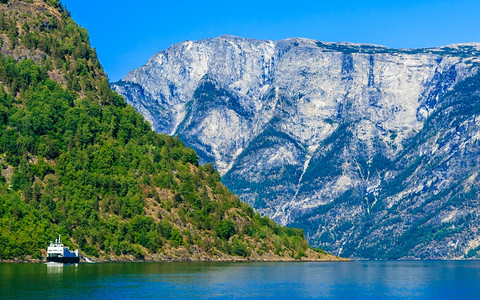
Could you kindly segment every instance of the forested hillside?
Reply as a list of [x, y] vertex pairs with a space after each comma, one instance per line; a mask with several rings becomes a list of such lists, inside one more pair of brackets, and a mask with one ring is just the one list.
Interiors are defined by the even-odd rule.
[[210, 164], [200, 166], [196, 153], [182, 144], [179, 139], [155, 133], [148, 122], [118, 95], [110, 90], [106, 76], [102, 70], [94, 49], [90, 47], [87, 31], [76, 24], [57, 0], [3, 1], [0, 7], [0, 260], [40, 258], [49, 241], [60, 233], [66, 245], [79, 249], [87, 255], [104, 259], [199, 260], [262, 259], [268, 260], [299, 259], [337, 259], [320, 250], [315, 251], [309, 247], [301, 230], [279, 226], [266, 217], [262, 217], [225, 188], [221, 183], [219, 175]]

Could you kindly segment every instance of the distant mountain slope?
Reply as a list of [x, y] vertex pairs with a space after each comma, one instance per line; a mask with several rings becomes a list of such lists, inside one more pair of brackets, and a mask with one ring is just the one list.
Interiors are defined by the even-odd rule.
[[[466, 107], [477, 100], [475, 86], [465, 90], [467, 83], [475, 80], [480, 60], [480, 44], [463, 44], [424, 49], [391, 49], [380, 46], [343, 43], [329, 43], [297, 38], [278, 41], [255, 40], [230, 36], [183, 42], [155, 54], [146, 65], [132, 71], [121, 81], [111, 85], [151, 122], [157, 131], [177, 136], [199, 154], [201, 161], [214, 163], [222, 175], [224, 184], [259, 211], [284, 224], [294, 224], [304, 229], [310, 241], [335, 253], [356, 258], [453, 258], [476, 255], [479, 237], [476, 233], [468, 233], [469, 224], [475, 224], [474, 199], [464, 199], [465, 208], [448, 207], [447, 203], [462, 193], [466, 178], [472, 178], [471, 186], [476, 187], [475, 175], [479, 169], [475, 143], [460, 143], [475, 138], [475, 111], [465, 118], [465, 125], [457, 125], [458, 116], [447, 114], [447, 103], [457, 101], [457, 107]], [[470, 219], [454, 218], [447, 222], [449, 214], [470, 215]], [[439, 121], [433, 138], [430, 123]], [[435, 196], [440, 198], [433, 208], [430, 203]], [[458, 126], [469, 128], [455, 135]], [[455, 226], [455, 231], [446, 230], [447, 226]]]
[[260, 260], [338, 259], [321, 250], [313, 251], [304, 238], [302, 230], [282, 227], [256, 213], [221, 184], [219, 175], [211, 165], [199, 165], [196, 153], [182, 144], [179, 139], [155, 133], [144, 119], [116, 93], [111, 91], [94, 51], [90, 46], [87, 31], [74, 23], [69, 14], [56, 0], [10, 1], [0, 3], [0, 170], [0, 260], [40, 258], [49, 241], [61, 233], [66, 244], [90, 256], [116, 260], [146, 259], [151, 260]]

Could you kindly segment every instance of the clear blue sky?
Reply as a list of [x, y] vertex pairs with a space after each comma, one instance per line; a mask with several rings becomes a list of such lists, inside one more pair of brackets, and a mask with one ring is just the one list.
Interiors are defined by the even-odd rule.
[[131, 1], [117, 0], [62, 0], [76, 22], [88, 29], [92, 44], [97, 50], [101, 62], [111, 81], [120, 80], [129, 71], [146, 63], [149, 57], [175, 43], [229, 34], [246, 37], [277, 40], [292, 37], [303, 37], [326, 41], [345, 41], [357, 43], [371, 43], [396, 48], [410, 48], [440, 46], [455, 43], [480, 42], [480, 0], [421, 0], [415, 1], [363, 0], [331, 0], [327, 1], [281, 0], [274, 1], [248, 0], [238, 1], [142, 0]]

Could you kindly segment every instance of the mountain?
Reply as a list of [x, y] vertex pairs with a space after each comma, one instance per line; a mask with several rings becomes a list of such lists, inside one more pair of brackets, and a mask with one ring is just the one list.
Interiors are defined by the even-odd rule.
[[197, 154], [178, 139], [155, 133], [147, 121], [110, 88], [95, 51], [90, 45], [87, 31], [76, 24], [57, 0], [27, 1], [10, 0], [0, 2], [0, 260], [37, 260], [44, 256], [48, 241], [61, 234], [66, 245], [80, 249], [82, 254], [105, 260], [198, 260], [203, 261], [260, 260], [338, 260], [322, 250], [310, 248], [302, 230], [279, 226], [267, 217], [262, 217], [221, 184], [218, 172], [209, 164], [199, 165]]
[[477, 101], [479, 89], [480, 44], [462, 44], [422, 49], [392, 49], [381, 46], [344, 43], [329, 43], [299, 38], [276, 41], [248, 39], [228, 35], [197, 41], [185, 41], [157, 53], [143, 66], [132, 71], [122, 80], [111, 85], [150, 122], [156, 131], [176, 136], [198, 152], [201, 162], [211, 162], [217, 167], [226, 186], [260, 212], [283, 224], [303, 228], [310, 242], [336, 254], [356, 258], [379, 259], [450, 259], [476, 256], [480, 248], [480, 238], [476, 226], [480, 220], [476, 209], [479, 165]]

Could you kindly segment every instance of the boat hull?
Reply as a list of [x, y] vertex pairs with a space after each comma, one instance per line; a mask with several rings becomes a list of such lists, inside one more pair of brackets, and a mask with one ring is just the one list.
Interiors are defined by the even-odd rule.
[[51, 262], [68, 263], [79, 263], [80, 259], [80, 257], [47, 257], [47, 262]]

